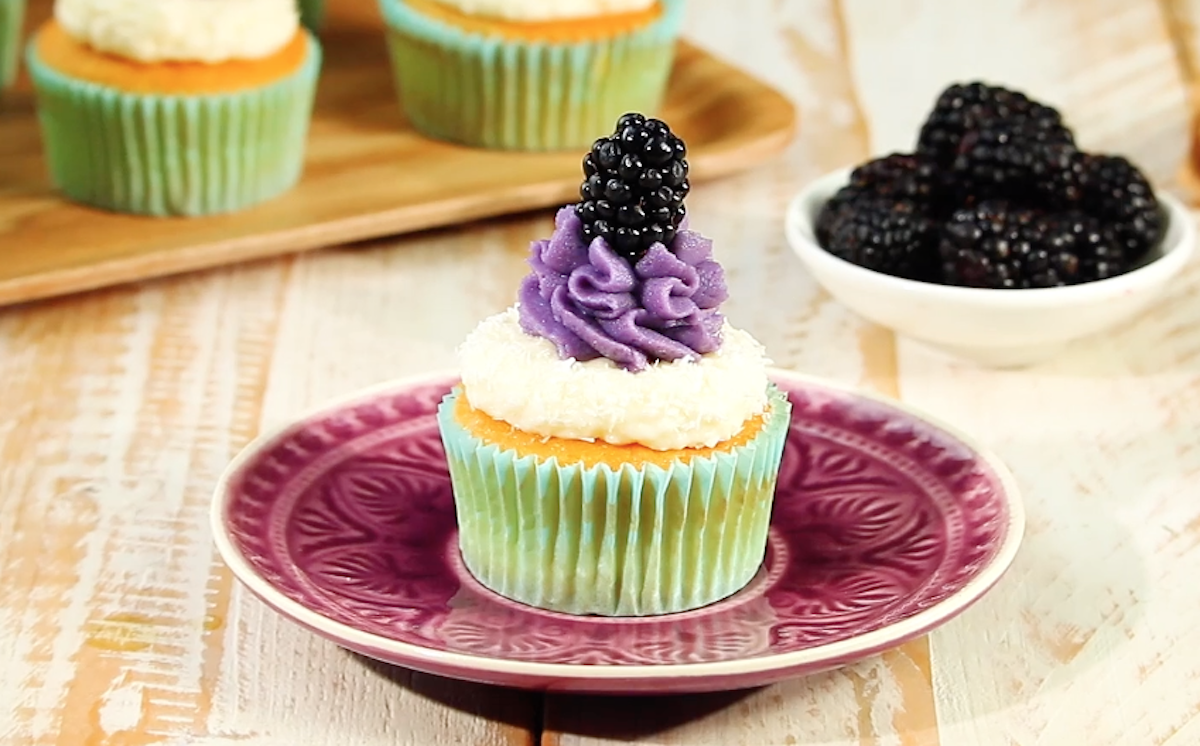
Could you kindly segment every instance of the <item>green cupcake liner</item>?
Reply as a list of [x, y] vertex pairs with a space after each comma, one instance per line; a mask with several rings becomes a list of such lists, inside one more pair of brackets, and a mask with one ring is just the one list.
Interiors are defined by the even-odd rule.
[[302, 173], [308, 129], [321, 60], [320, 44], [309, 35], [309, 53], [300, 70], [286, 78], [263, 87], [229, 94], [173, 95], [131, 93], [64, 75], [39, 60], [35, 41], [28, 44], [27, 61], [36, 92], [39, 117], [52, 183], [70, 200], [113, 211], [154, 216], [196, 216], [236, 211], [277, 196], [295, 186]]
[[19, 61], [26, 4], [26, 0], [0, 0], [0, 88], [7, 88], [15, 80], [19, 67]]
[[299, 4], [300, 16], [302, 24], [315, 34], [320, 29], [324, 21], [325, 7], [325, 0], [299, 0]]
[[393, 76], [405, 115], [417, 130], [434, 138], [491, 149], [539, 151], [585, 148], [609, 132], [620, 115], [632, 111], [652, 113], [660, 108], [675, 53], [675, 43], [682, 20], [684, 0], [665, 0], [663, 17], [641, 30], [595, 41], [557, 44], [514, 41], [469, 32], [421, 14], [401, 0], [380, 0], [386, 26]]
[[791, 406], [784, 393], [771, 386], [768, 420], [759, 435], [743, 447], [662, 467], [564, 465], [483, 442], [460, 426], [452, 414], [460, 390], [454, 389], [439, 406], [438, 420], [449, 466], [459, 526], [460, 551], [468, 569], [481, 584], [503, 596], [539, 608], [569, 613], [615, 616], [647, 616], [696, 609], [732, 595], [752, 580], [764, 557], [776, 479], [789, 426]]

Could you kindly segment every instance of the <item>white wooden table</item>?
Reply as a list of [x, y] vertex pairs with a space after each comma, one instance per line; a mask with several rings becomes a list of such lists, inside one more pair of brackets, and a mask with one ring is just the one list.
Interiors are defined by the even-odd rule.
[[765, 342], [777, 364], [898, 396], [971, 432], [1006, 459], [1025, 493], [1029, 515], [1027, 538], [1011, 572], [983, 601], [930, 636], [845, 669], [751, 692], [641, 700], [538, 695], [471, 685], [369, 664], [280, 619], [238, 588], [214, 554], [205, 520], [211, 489], [225, 462], [263, 426], [362, 385], [454, 364], [453, 349], [478, 320], [512, 302], [529, 241], [551, 230], [551, 212], [0, 310], [0, 624], [0, 745], [133, 746], [145, 745], [312, 746], [492, 744], [900, 745], [1193, 746], [1200, 742], [1200, 276], [1194, 266], [1151, 311], [1105, 338], [1080, 342], [1055, 362], [1021, 372], [992, 372], [945, 360], [856, 318], [817, 289], [785, 245], [780, 222], [785, 201], [809, 178], [874, 153], [911, 147], [919, 120], [942, 85], [981, 76], [1023, 89], [1064, 109], [1085, 146], [1130, 154], [1168, 189], [1189, 148], [1190, 28], [1200, 28], [1184, 3], [1160, 7], [1154, 0], [909, 0], [692, 0], [688, 35], [789, 92], [801, 109], [801, 136], [783, 158], [752, 173], [697, 188], [690, 200], [694, 226], [713, 237], [731, 281], [730, 318]]

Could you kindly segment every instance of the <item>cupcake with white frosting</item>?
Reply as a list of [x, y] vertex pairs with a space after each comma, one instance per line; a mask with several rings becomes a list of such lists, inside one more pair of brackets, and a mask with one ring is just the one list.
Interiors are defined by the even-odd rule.
[[[769, 382], [764, 348], [748, 333], [730, 326], [718, 309], [726, 297], [725, 278], [708, 239], [686, 227], [682, 205], [687, 173], [682, 144], [659, 122], [624, 116], [610, 147], [600, 143], [585, 162], [584, 201], [559, 210], [551, 238], [533, 243], [528, 274], [513, 307], [482, 322], [461, 345], [461, 383], [439, 406], [439, 421], [454, 489], [462, 555], [469, 570], [486, 588], [535, 607], [577, 614], [641, 616], [695, 609], [734, 594], [753, 578], [764, 556], [776, 478], [791, 414], [787, 397]], [[598, 195], [593, 187], [598, 175], [607, 192]]]
[[40, 28], [28, 45], [27, 59], [37, 96], [39, 115], [52, 181], [71, 200], [114, 211], [161, 216], [192, 216], [240, 210], [289, 190], [302, 173], [308, 127], [321, 59], [319, 43], [300, 24], [295, 0], [56, 0], [53, 18]]
[[386, 23], [394, 76], [404, 111], [414, 128], [431, 137], [483, 148], [536, 151], [582, 148], [601, 136], [619, 115], [630, 110], [652, 112], [659, 108], [666, 88], [682, 18], [684, 0], [379, 0]]

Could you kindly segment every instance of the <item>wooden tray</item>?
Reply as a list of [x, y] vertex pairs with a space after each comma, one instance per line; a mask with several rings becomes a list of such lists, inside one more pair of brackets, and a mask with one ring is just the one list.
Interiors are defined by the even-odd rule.
[[[312, 125], [305, 176], [296, 189], [278, 199], [238, 214], [194, 219], [159, 219], [110, 214], [60, 200], [48, 184], [29, 82], [24, 76], [5, 97], [0, 119], [0, 304], [8, 304], [164, 275], [561, 204], [577, 198], [582, 153], [512, 154], [459, 147], [422, 138], [404, 123], [393, 88], [375, 0], [333, 1], [323, 38], [327, 56]], [[795, 110], [782, 94], [689, 44], [681, 42], [663, 117], [688, 141], [694, 183], [749, 168], [780, 152], [793, 137]], [[49, 16], [50, 1], [34, 0], [28, 13], [31, 28]]]

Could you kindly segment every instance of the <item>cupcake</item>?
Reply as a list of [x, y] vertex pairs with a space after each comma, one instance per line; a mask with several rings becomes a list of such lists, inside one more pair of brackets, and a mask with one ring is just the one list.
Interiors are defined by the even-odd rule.
[[18, 70], [21, 42], [26, 4], [26, 0], [0, 0], [0, 89], [7, 89], [14, 82]]
[[655, 111], [660, 105], [670, 71], [683, 10], [682, 0], [380, 0], [397, 87], [404, 111], [414, 128], [431, 137], [484, 148], [535, 151], [584, 148], [604, 134], [622, 111]]
[[192, 216], [240, 210], [288, 191], [300, 178], [321, 56], [318, 41], [300, 26], [295, 0], [57, 0], [53, 18], [38, 29], [28, 46], [27, 61], [35, 88], [43, 139], [52, 181], [69, 200], [119, 212], [160, 216]]
[[632, 114], [621, 117], [615, 136], [599, 140], [584, 161], [583, 201], [558, 211], [552, 236], [532, 244], [529, 273], [513, 306], [479, 324], [460, 346], [461, 382], [439, 405], [438, 420], [450, 470], [465, 566], [481, 584], [503, 596], [539, 608], [574, 614], [645, 616], [695, 609], [734, 594], [753, 578], [764, 556], [777, 472], [790, 420], [790, 402], [768, 379], [764, 349], [749, 333], [730, 326], [719, 310], [727, 295], [722, 267], [713, 259], [711, 241], [687, 227], [683, 199], [688, 189], [685, 146], [662, 122]]

